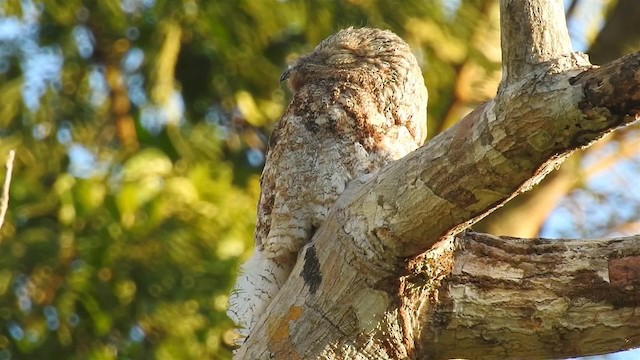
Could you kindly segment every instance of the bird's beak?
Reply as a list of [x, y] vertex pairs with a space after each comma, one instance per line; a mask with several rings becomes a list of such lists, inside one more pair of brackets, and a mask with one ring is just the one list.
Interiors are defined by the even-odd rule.
[[283, 72], [280, 78], [280, 81], [281, 83], [289, 78], [291, 70], [294, 68], [290, 67], [285, 71]]

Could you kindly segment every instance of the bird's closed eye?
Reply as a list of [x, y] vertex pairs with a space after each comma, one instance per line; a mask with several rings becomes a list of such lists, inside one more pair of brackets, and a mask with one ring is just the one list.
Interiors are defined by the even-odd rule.
[[357, 58], [353, 54], [347, 53], [338, 53], [327, 58], [326, 63], [330, 65], [339, 65], [350, 64], [356, 62]]

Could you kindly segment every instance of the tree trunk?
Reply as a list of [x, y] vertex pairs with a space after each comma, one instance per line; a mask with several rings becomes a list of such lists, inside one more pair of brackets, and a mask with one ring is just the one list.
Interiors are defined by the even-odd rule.
[[302, 250], [293, 273], [236, 355], [238, 359], [288, 359], [491, 358], [538, 358], [582, 355], [607, 352], [640, 345], [640, 297], [636, 296], [640, 280], [640, 244], [637, 237], [623, 240], [566, 242], [496, 238], [462, 231], [510, 199], [532, 187], [577, 149], [587, 147], [607, 133], [636, 121], [640, 110], [640, 53], [631, 54], [601, 68], [592, 67], [582, 54], [572, 52], [566, 28], [561, 0], [506, 0], [501, 3], [503, 77], [497, 96], [413, 153], [378, 172], [352, 182], [309, 244]]

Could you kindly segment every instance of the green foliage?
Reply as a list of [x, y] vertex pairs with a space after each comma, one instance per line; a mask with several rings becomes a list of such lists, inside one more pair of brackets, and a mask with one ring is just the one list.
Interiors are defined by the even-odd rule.
[[[0, 339], [12, 352], [25, 354], [32, 358], [45, 358], [45, 354], [66, 353], [68, 358], [115, 358], [118, 353], [129, 357], [188, 358], [211, 358], [220, 353], [224, 335], [230, 325], [224, 314], [228, 289], [231, 285], [238, 256], [243, 254], [253, 226], [256, 178], [248, 183], [255, 190], [241, 189], [233, 184], [232, 166], [215, 154], [207, 154], [207, 142], [218, 137], [210, 127], [200, 125], [184, 132], [184, 141], [201, 154], [196, 158], [185, 156], [174, 162], [158, 148], [145, 148], [103, 173], [86, 178], [76, 177], [64, 171], [51, 171], [34, 179], [24, 178], [31, 170], [22, 165], [18, 168], [12, 194], [12, 208], [0, 247], [0, 283], [0, 316], [8, 328]], [[38, 156], [27, 148], [19, 148], [21, 159]]]
[[[430, 137], [445, 126], [445, 120], [455, 115], [455, 103], [468, 107], [493, 95], [499, 69], [492, 49], [497, 47], [496, 1], [462, 1], [456, 8], [439, 1], [239, 1], [108, 1], [89, 2], [44, 0], [33, 3], [13, 1], [0, 3], [6, 21], [20, 27], [18, 37], [0, 39], [0, 157], [11, 148], [18, 150], [9, 213], [0, 234], [0, 359], [10, 358], [113, 359], [153, 358], [164, 359], [230, 358], [231, 324], [225, 315], [227, 296], [240, 262], [250, 254], [258, 190], [258, 176], [269, 130], [285, 108], [287, 94], [278, 79], [287, 62], [314, 47], [321, 39], [345, 26], [377, 26], [391, 29], [410, 42], [425, 69], [430, 96]], [[471, 83], [455, 83], [463, 74]], [[35, 62], [46, 54], [46, 62]]]

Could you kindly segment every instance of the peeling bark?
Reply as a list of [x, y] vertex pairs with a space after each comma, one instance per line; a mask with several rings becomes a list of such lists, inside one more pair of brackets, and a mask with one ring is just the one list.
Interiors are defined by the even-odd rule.
[[598, 354], [638, 347], [640, 340], [640, 236], [602, 240], [528, 239], [500, 238], [485, 234], [471, 233], [457, 239], [454, 261], [456, 265], [442, 284], [438, 303], [429, 315], [421, 315], [429, 320], [428, 331], [422, 334], [419, 347], [426, 358], [480, 358], [484, 359], [527, 358], [559, 358], [590, 354]]

